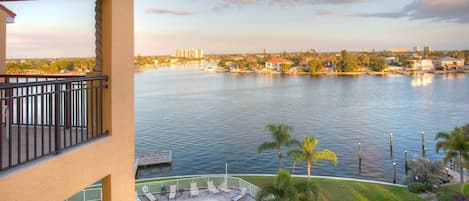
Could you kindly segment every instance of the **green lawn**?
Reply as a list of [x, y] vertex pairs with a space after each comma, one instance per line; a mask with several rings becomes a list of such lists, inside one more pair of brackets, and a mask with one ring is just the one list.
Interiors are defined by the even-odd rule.
[[[455, 194], [459, 194], [460, 190], [460, 188], [459, 184], [448, 184], [450, 185], [445, 185], [440, 187], [437, 191], [438, 192], [446, 192]], [[465, 183], [464, 186], [464, 193], [467, 198], [469, 195], [469, 183]]]
[[[348, 200], [359, 201], [408, 201], [423, 201], [425, 200], [420, 198], [415, 194], [410, 192], [405, 188], [380, 184], [369, 183], [363, 182], [349, 181], [326, 179], [313, 178], [312, 181], [319, 187], [320, 195], [319, 196], [320, 200], [329, 201], [344, 201]], [[274, 177], [246, 176], [241, 176], [243, 179], [261, 187], [273, 182]], [[303, 181], [307, 178], [294, 178], [294, 182]]]

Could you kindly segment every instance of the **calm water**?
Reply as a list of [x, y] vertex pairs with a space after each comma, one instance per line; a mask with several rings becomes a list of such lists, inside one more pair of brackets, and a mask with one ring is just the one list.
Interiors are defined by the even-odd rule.
[[[404, 174], [404, 150], [409, 149], [409, 157], [420, 155], [420, 133], [424, 128], [426, 136], [427, 157], [434, 159], [442, 158], [435, 153], [433, 137], [439, 131], [448, 131], [455, 127], [469, 122], [469, 78], [467, 74], [437, 75], [425, 78], [432, 83], [424, 87], [413, 87], [410, 83], [416, 78], [405, 76], [325, 76], [321, 77], [299, 76], [277, 76], [239, 75], [208, 73], [200, 71], [196, 65], [188, 65], [183, 67], [163, 68], [157, 70], [135, 74], [136, 108], [136, 149], [138, 153], [148, 150], [173, 150], [173, 165], [169, 167], [155, 167], [139, 171], [139, 178], [175, 175], [224, 173], [226, 161], [229, 165], [229, 173], [275, 173], [277, 169], [277, 155], [273, 152], [257, 155], [257, 146], [263, 142], [270, 140], [270, 136], [264, 129], [266, 124], [283, 122], [295, 128], [294, 137], [301, 140], [306, 135], [312, 135], [320, 140], [319, 149], [329, 148], [336, 152], [340, 161], [336, 167], [330, 162], [319, 162], [312, 170], [313, 175], [343, 176], [388, 181], [392, 181], [392, 162], [396, 160], [400, 181]], [[363, 151], [362, 172], [358, 171], [357, 142], [361, 142]], [[389, 131], [394, 135], [394, 154], [391, 160], [389, 148]], [[306, 174], [305, 165], [300, 163], [296, 171], [299, 174]], [[284, 164], [290, 168], [291, 164], [285, 159]]]

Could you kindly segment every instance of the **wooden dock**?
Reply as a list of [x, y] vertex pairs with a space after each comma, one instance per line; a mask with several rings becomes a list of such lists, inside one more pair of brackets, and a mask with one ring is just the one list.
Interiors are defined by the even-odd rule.
[[135, 165], [137, 168], [141, 166], [146, 166], [162, 164], [168, 164], [172, 163], [172, 153], [169, 149], [168, 151], [159, 151], [147, 152], [140, 154], [136, 155], [136, 160]]

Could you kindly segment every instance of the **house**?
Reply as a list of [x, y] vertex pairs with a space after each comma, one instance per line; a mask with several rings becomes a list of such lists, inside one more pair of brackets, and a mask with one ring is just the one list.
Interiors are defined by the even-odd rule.
[[[76, 12], [92, 13], [91, 19], [96, 19], [95, 23], [96, 33], [94, 38], [96, 51], [96, 66], [86, 76], [64, 77], [59, 78], [48, 75], [27, 75], [31, 78], [35, 76], [49, 79], [49, 81], [30, 79], [23, 83], [0, 83], [0, 102], [10, 115], [6, 115], [4, 123], [0, 124], [0, 166], [0, 201], [59, 201], [68, 199], [88, 186], [98, 182], [102, 183], [102, 193], [98, 200], [107, 201], [124, 201], [135, 200], [134, 143], [134, 76], [133, 72], [134, 44], [134, 0], [99, 0], [94, 9], [77, 8]], [[40, 123], [23, 113], [13, 109], [13, 105], [17, 105], [25, 99], [32, 100], [36, 98], [44, 101], [30, 101], [31, 108], [40, 108], [38, 114], [48, 121]], [[26, 144], [13, 143], [3, 140], [8, 136], [2, 130], [9, 126], [13, 128], [15, 124], [24, 126], [17, 126], [9, 131], [10, 137], [22, 139]], [[0, 20], [4, 23], [9, 12], [4, 6], [0, 6]], [[36, 15], [53, 15], [55, 7]], [[20, 95], [17, 90], [26, 88], [31, 89], [28, 94]], [[0, 39], [5, 40], [5, 29], [2, 24]], [[52, 112], [43, 112], [47, 104]], [[34, 5], [17, 1], [25, 7]], [[38, 1], [34, 4], [47, 4], [47, 1]], [[2, 79], [9, 79], [11, 75], [2, 75]], [[4, 151], [6, 146], [9, 146], [9, 154]], [[13, 75], [21, 78], [26, 75]], [[64, 0], [64, 4], [73, 3]], [[2, 52], [1, 61], [5, 59]], [[19, 116], [19, 120], [11, 116]], [[1, 42], [2, 50], [5, 43]], [[75, 40], [73, 37], [65, 40]], [[77, 122], [77, 116], [82, 119]]]
[[392, 64], [394, 64], [392, 63], [399, 61], [395, 58], [397, 57], [386, 57], [385, 60], [387, 63], [391, 65]]
[[425, 71], [429, 71], [434, 70], [434, 67], [433, 60], [425, 59], [421, 59], [419, 60], [409, 60], [409, 62], [408, 69], [411, 70]]
[[282, 64], [287, 64], [291, 65], [294, 63], [291, 61], [286, 59], [280, 58], [274, 58], [265, 62], [265, 66], [268, 70], [272, 70], [279, 71], [281, 67]]
[[439, 68], [444, 68], [445, 70], [456, 69], [463, 69], [464, 67], [464, 59], [458, 59], [451, 57], [446, 57], [448, 56], [441, 58], [440, 59], [435, 61], [435, 66]]

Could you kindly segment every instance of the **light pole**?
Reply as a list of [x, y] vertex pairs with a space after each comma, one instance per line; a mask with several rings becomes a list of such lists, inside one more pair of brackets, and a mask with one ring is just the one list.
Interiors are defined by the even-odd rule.
[[393, 162], [393, 183], [396, 184], [396, 179], [397, 175], [396, 168], [396, 164], [397, 163]]

